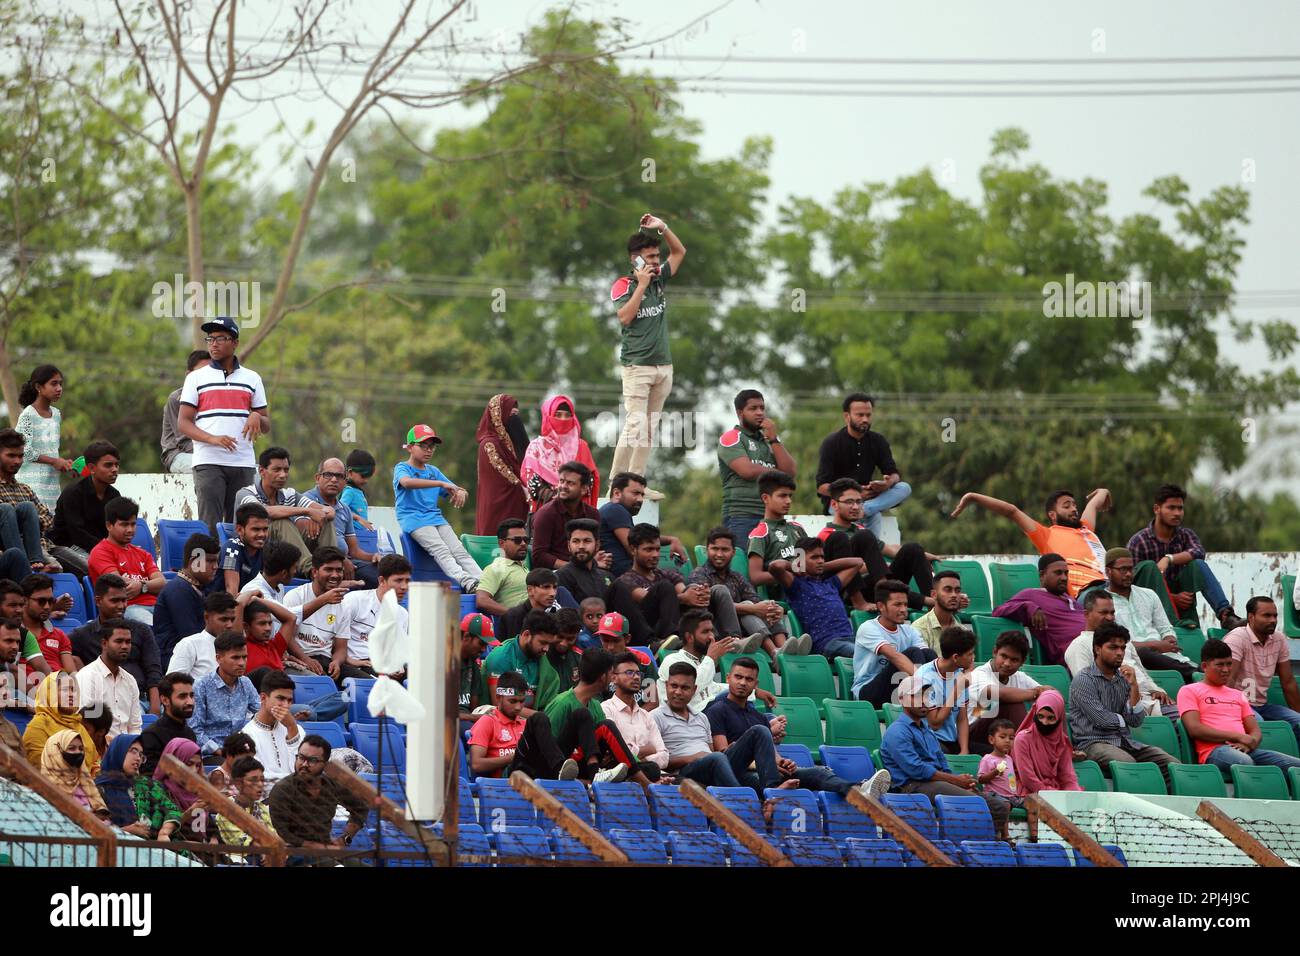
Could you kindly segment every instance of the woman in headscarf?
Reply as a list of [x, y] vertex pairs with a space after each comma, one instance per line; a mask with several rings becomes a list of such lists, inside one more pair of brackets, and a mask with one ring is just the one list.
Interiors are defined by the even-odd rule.
[[1025, 796], [1044, 790], [1082, 790], [1073, 767], [1073, 748], [1064, 726], [1066, 711], [1062, 695], [1056, 689], [1047, 689], [1040, 694], [1023, 720], [1015, 738], [1012, 751], [1013, 760], [1018, 779], [1017, 788], [1018, 795]]
[[139, 773], [144, 760], [144, 752], [136, 734], [120, 734], [110, 744], [103, 758], [103, 771], [95, 781], [109, 811], [110, 821], [127, 832], [145, 839], [167, 841], [180, 826], [181, 812], [167, 792], [158, 782]]
[[551, 498], [558, 481], [558, 470], [564, 463], [577, 460], [589, 468], [593, 477], [591, 491], [583, 500], [593, 507], [598, 507], [600, 486], [599, 475], [587, 443], [581, 437], [581, 427], [573, 400], [566, 395], [557, 395], [543, 403], [541, 435], [529, 444], [523, 460], [522, 477], [529, 494], [534, 512]]
[[[182, 783], [164, 774], [162, 759], [154, 770], [153, 779], [161, 785], [181, 813], [180, 831], [183, 839], [205, 842], [211, 829], [208, 825], [208, 806], [199, 796], [186, 789]], [[200, 749], [195, 742], [178, 736], [167, 743], [162, 752], [162, 756], [172, 756], [202, 778], [204, 771]]]
[[81, 719], [79, 688], [75, 676], [67, 671], [59, 671], [46, 676], [35, 693], [35, 715], [23, 734], [23, 747], [29, 763], [33, 766], [40, 766], [45, 744], [56, 733], [67, 730], [77, 733], [82, 740], [85, 756], [85, 766], [92, 778], [99, 772], [99, 754], [89, 730]]
[[478, 444], [476, 506], [476, 535], [495, 535], [500, 523], [509, 518], [527, 519], [529, 500], [521, 474], [522, 461], [529, 444], [528, 436], [520, 416], [517, 402], [511, 395], [499, 394], [491, 398], [479, 422], [475, 437]]
[[86, 766], [87, 753], [81, 736], [73, 729], [61, 729], [46, 739], [40, 757], [39, 765], [42, 775], [59, 789], [75, 799], [84, 807], [100, 817], [108, 818], [109, 812], [92, 776]]

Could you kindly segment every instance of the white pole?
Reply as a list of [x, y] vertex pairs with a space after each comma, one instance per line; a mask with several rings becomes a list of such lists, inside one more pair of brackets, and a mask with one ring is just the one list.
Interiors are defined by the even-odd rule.
[[408, 724], [406, 786], [409, 818], [422, 821], [439, 820], [443, 816], [445, 787], [446, 709], [446, 635], [449, 627], [450, 589], [444, 584], [432, 582], [412, 582], [409, 595], [410, 635], [410, 659], [408, 665], [408, 689], [425, 708], [425, 718]]

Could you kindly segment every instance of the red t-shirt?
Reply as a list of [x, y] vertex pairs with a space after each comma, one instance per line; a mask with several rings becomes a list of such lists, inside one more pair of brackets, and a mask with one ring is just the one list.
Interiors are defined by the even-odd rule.
[[[132, 545], [121, 547], [106, 537], [91, 550], [88, 561], [90, 578], [93, 584], [102, 573], [117, 573], [128, 582], [137, 581], [143, 583], [159, 571], [150, 554], [142, 548]], [[144, 591], [128, 604], [152, 607], [156, 602], [156, 595]]]
[[[525, 727], [525, 721], [521, 719], [506, 720], [495, 707], [491, 712], [482, 717], [474, 724], [470, 734], [469, 745], [477, 745], [485, 748], [485, 756], [491, 758], [514, 754]], [[498, 772], [497, 776], [503, 775], [503, 770]]]
[[[1239, 733], [1245, 733], [1244, 719], [1254, 715], [1248, 699], [1240, 690], [1227, 686], [1214, 687], [1202, 681], [1183, 686], [1178, 692], [1177, 701], [1180, 716], [1189, 711], [1197, 710], [1200, 721], [1206, 726], [1215, 730]], [[1197, 763], [1204, 763], [1209, 753], [1216, 748], [1225, 744], [1193, 740], [1196, 750]]]
[[72, 650], [69, 637], [59, 628], [48, 628], [43, 630], [36, 637], [37, 642], [47, 662], [55, 673], [62, 669], [61, 653], [66, 652], [70, 654]]
[[287, 643], [280, 634], [276, 633], [270, 641], [265, 642], [247, 641], [247, 660], [246, 671], [250, 672], [260, 667], [267, 667], [279, 670], [284, 670], [283, 662], [287, 649]]

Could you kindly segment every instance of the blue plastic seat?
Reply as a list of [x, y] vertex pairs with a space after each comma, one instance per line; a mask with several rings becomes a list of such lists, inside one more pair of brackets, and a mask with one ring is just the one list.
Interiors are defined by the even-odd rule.
[[[465, 823], [459, 824], [457, 852], [458, 860], [457, 866], [474, 867], [491, 867], [491, 849], [487, 836], [478, 824], [473, 822]], [[466, 857], [479, 857], [479, 860], [461, 862]], [[441, 824], [435, 826], [435, 832], [441, 833]]]
[[369, 694], [376, 682], [376, 678], [346, 678], [343, 683], [343, 688], [348, 698], [348, 718], [350, 722], [372, 723], [377, 722], [379, 718], [371, 715], [367, 707]]
[[35, 716], [17, 707], [8, 707], [3, 709], [2, 714], [8, 721], [14, 725], [20, 735], [24, 733], [28, 725]]
[[235, 525], [230, 522], [219, 522], [216, 526], [218, 542], [223, 551], [230, 540], [236, 536]]
[[1026, 866], [1053, 867], [1070, 867], [1070, 859], [1064, 847], [1059, 844], [1047, 843], [1021, 843], [1014, 849], [1019, 865]]
[[457, 734], [459, 775], [463, 781], [469, 782], [474, 780], [475, 776], [471, 768], [463, 738]]
[[886, 793], [881, 800], [886, 806], [932, 843], [939, 838], [939, 828], [935, 816], [934, 809], [927, 797], [921, 794], [902, 794]]
[[769, 788], [764, 791], [764, 798], [775, 800], [771, 823], [771, 831], [774, 836], [821, 836], [824, 831], [821, 808], [814, 792], [800, 789], [777, 789]]
[[719, 835], [710, 831], [672, 831], [667, 834], [672, 863], [676, 865], [722, 867], [726, 865], [725, 843]]
[[651, 830], [653, 826], [644, 791], [638, 784], [601, 782], [593, 785], [592, 790], [594, 798], [596, 827], [603, 832], [608, 833], [615, 829], [638, 830]]
[[368, 529], [361, 527], [356, 527], [354, 523], [353, 530], [356, 536], [359, 547], [364, 551], [368, 553], [373, 554], [378, 551], [379, 543], [378, 529]]
[[479, 810], [479, 822], [487, 833], [495, 835], [510, 827], [536, 826], [536, 813], [532, 804], [521, 794], [514, 789], [506, 779], [482, 777], [478, 780]]
[[384, 741], [384, 751], [382, 763], [379, 758], [380, 750], [381, 725], [377, 723], [370, 724], [354, 723], [350, 727], [354, 748], [365, 757], [376, 769], [385, 772], [404, 772], [406, 763], [406, 746], [405, 735], [396, 724], [390, 722], [382, 725], [382, 733]]
[[481, 830], [478, 820], [476, 801], [478, 793], [476, 782], [461, 780], [458, 786], [458, 796], [457, 805], [459, 825], [463, 827], [469, 823]]
[[142, 730], [148, 727], [158, 719], [158, 715], [150, 713], [145, 713], [141, 715], [142, 726]]
[[826, 866], [843, 867], [844, 860], [840, 850], [832, 838], [815, 835], [808, 836], [790, 835], [784, 839], [784, 852], [796, 866]]
[[[1104, 849], [1117, 859], [1124, 867], [1128, 866], [1125, 854], [1120, 846], [1113, 844], [1101, 844], [1102, 848]], [[1094, 867], [1095, 865], [1084, 856], [1080, 850], [1074, 849], [1074, 865], [1077, 867]]]
[[551, 848], [544, 831], [534, 826], [507, 826], [494, 835], [500, 866], [524, 866], [528, 865], [523, 859], [516, 859], [507, 862], [506, 858], [526, 858], [542, 860], [552, 860]]
[[820, 804], [827, 834], [833, 838], [842, 841], [849, 838], [857, 838], [872, 839], [878, 837], [878, 830], [872, 819], [847, 802], [843, 796], [830, 791], [820, 791], [816, 795]]
[[[554, 797], [588, 826], [593, 824], [592, 810], [586, 787], [578, 780], [563, 781], [558, 780], [541, 779], [534, 781], [540, 788]], [[556, 826], [546, 815], [538, 811], [538, 825], [546, 828]]]
[[762, 814], [761, 806], [753, 790], [746, 787], [727, 787], [711, 786], [706, 789], [721, 803], [734, 813], [745, 823], [760, 834], [766, 834], [767, 827]]
[[50, 576], [54, 582], [53, 593], [56, 599], [64, 594], [71, 596], [73, 602], [64, 619], [54, 619], [50, 622], [66, 632], [72, 629], [71, 619], [83, 623], [92, 619], [96, 611], [92, 600], [88, 602], [86, 593], [81, 581], [73, 574], [62, 572]]
[[316, 734], [327, 740], [332, 747], [342, 748], [348, 746], [345, 738], [343, 728], [337, 723], [333, 721], [301, 721], [300, 725], [306, 734]]
[[[957, 866], [964, 865], [965, 861], [963, 855], [955, 843], [949, 840], [941, 839], [935, 839], [930, 841], [934, 848], [944, 855]], [[905, 849], [900, 847], [900, 851], [903, 855], [905, 866], [912, 868], [923, 868], [929, 865]]]
[[1013, 867], [1017, 865], [1017, 856], [1011, 847], [1005, 842], [994, 840], [964, 840], [960, 845], [967, 866], [978, 867]]
[[[164, 519], [158, 521], [158, 531], [161, 544], [161, 554], [160, 569], [167, 571], [181, 571], [185, 561], [184, 546], [187, 539], [194, 534], [210, 534], [208, 526], [203, 521]], [[139, 523], [137, 523], [137, 534], [139, 534]]]
[[869, 779], [874, 773], [876, 769], [866, 748], [859, 746], [846, 746], [825, 744], [819, 747], [822, 763], [843, 779], [856, 782]]
[[800, 744], [781, 744], [776, 746], [778, 756], [793, 760], [798, 767], [805, 768], [813, 767], [817, 764], [807, 746]]
[[654, 784], [649, 787], [649, 800], [655, 823], [655, 827], [662, 835], [674, 832], [709, 831], [709, 821], [702, 811], [681, 794], [677, 787], [663, 784]]
[[903, 855], [899, 846], [893, 839], [874, 839], [850, 838], [845, 841], [845, 853], [847, 865], [857, 867], [904, 867]]
[[94, 597], [93, 585], [88, 575], [80, 583], [84, 593], [88, 616], [85, 623], [98, 618], [98, 609]]
[[[132, 544], [147, 551], [157, 564], [158, 558], [158, 552], [154, 540], [153, 532], [147, 520], [138, 516]], [[205, 525], [203, 529], [206, 533], [207, 529]], [[87, 583], [90, 577], [86, 577]]]
[[996, 835], [993, 820], [986, 801], [980, 796], [954, 796], [938, 795], [935, 801], [937, 815], [943, 838], [959, 844], [969, 841], [995, 841]]
[[579, 862], [596, 862], [600, 859], [580, 841], [570, 835], [565, 831], [557, 827], [550, 830], [549, 841], [556, 861]]
[[326, 675], [317, 675], [289, 674], [295, 685], [295, 703], [305, 703], [323, 696], [337, 691], [338, 689], [333, 679]]
[[640, 829], [630, 829], [614, 828], [609, 831], [610, 840], [625, 853], [631, 862], [641, 864], [668, 864], [668, 859], [663, 837], [657, 831], [648, 828]]
[[457, 587], [456, 582], [452, 581], [428, 552], [422, 547], [406, 532], [402, 532], [400, 536], [400, 545], [405, 555], [412, 566], [412, 581], [423, 582], [445, 582]]

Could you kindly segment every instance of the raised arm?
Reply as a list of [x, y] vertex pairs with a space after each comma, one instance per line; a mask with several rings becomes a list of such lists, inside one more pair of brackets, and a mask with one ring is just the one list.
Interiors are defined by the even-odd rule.
[[1110, 510], [1112, 503], [1111, 493], [1106, 488], [1099, 488], [1089, 494], [1087, 503], [1082, 513], [1081, 518], [1082, 523], [1091, 528], [1096, 529], [1099, 511]]
[[956, 518], [970, 505], [975, 505], [983, 509], [1014, 521], [1025, 533], [1030, 533], [1039, 527], [1039, 523], [1030, 517], [1013, 504], [994, 497], [972, 492], [965, 493], [951, 514], [951, 518]]

